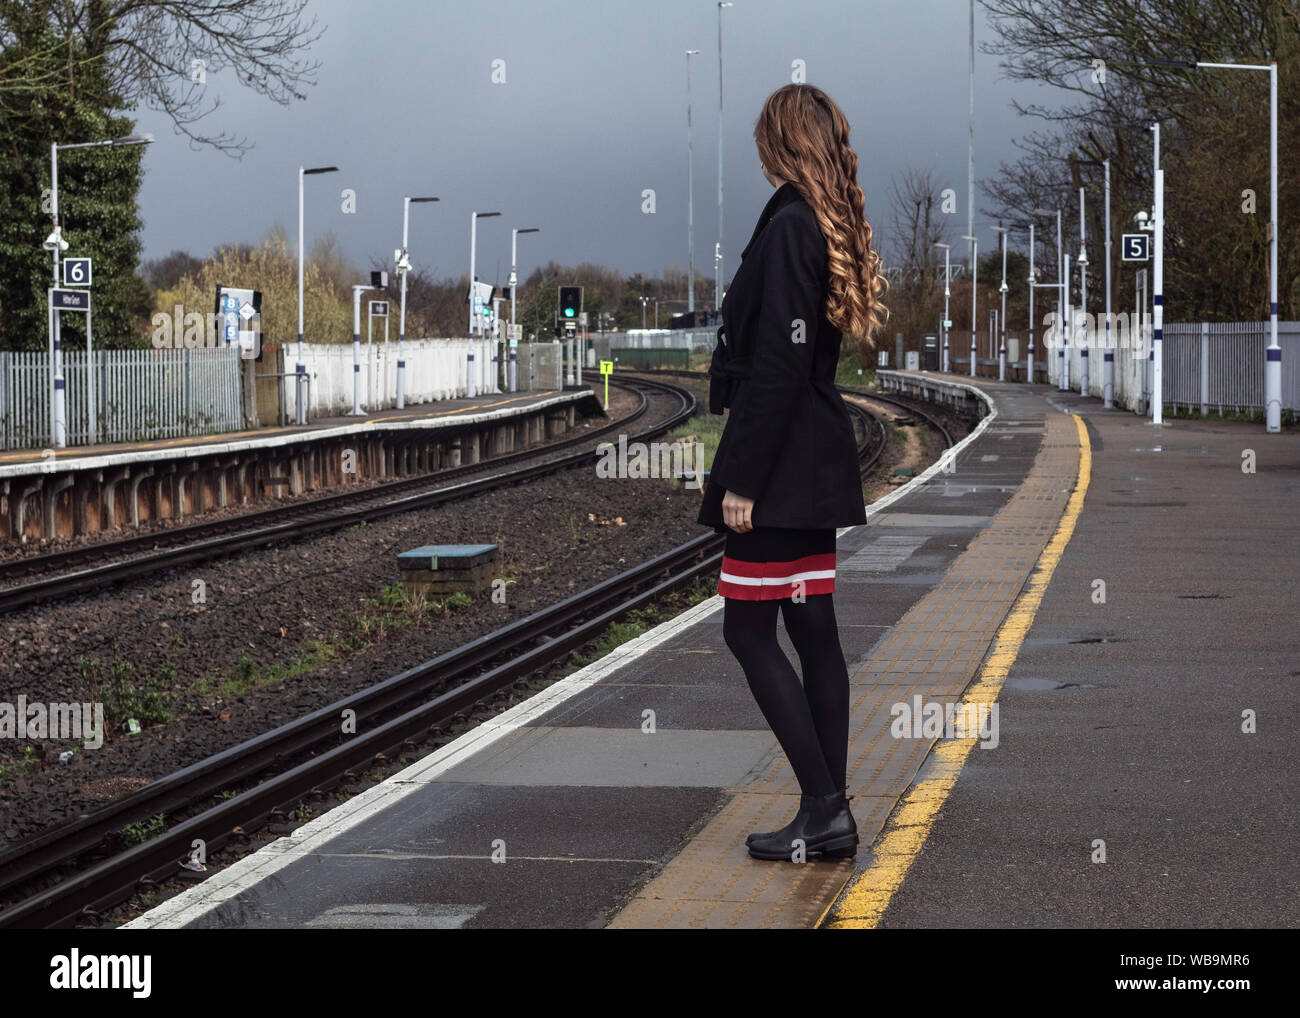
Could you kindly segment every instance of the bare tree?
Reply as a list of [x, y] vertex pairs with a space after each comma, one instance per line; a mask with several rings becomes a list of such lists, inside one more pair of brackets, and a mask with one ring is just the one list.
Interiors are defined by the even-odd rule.
[[210, 145], [230, 155], [240, 155], [252, 145], [226, 133], [202, 133], [196, 125], [222, 106], [207, 77], [229, 70], [240, 83], [282, 105], [305, 98], [305, 89], [314, 83], [319, 62], [308, 62], [303, 55], [324, 31], [303, 17], [308, 0], [30, 0], [0, 0], [0, 94], [28, 95], [48, 87], [78, 90], [86, 66], [97, 69], [103, 89], [125, 106], [139, 104], [165, 113], [193, 146]]
[[931, 171], [908, 170], [891, 180], [890, 222], [891, 226], [889, 250], [893, 261], [890, 285], [890, 325], [910, 339], [935, 325], [936, 309], [942, 310], [941, 288], [937, 285], [941, 275], [942, 256], [934, 244], [944, 241], [947, 235], [947, 223], [941, 209], [941, 194]]
[[[1049, 122], [1056, 133], [1031, 133], [1020, 147], [1026, 153], [984, 188], [997, 204], [985, 212], [1023, 226], [1035, 207], [1064, 208], [1066, 233], [1077, 235], [1079, 186], [1086, 188], [1089, 246], [1099, 248], [1104, 229], [1101, 168], [1086, 163], [1110, 158], [1113, 240], [1128, 227], [1138, 209], [1152, 210], [1153, 173], [1150, 123], [1161, 122], [1161, 163], [1166, 172], [1166, 313], [1172, 317], [1262, 318], [1267, 312], [1268, 99], [1265, 75], [1170, 67], [1168, 61], [1279, 62], [1279, 161], [1290, 166], [1300, 146], [1296, 61], [1285, 59], [1300, 47], [1300, 11], [1291, 0], [981, 0], [999, 36], [983, 50], [1005, 58], [1001, 65], [1007, 77], [1049, 84], [1075, 97], [1059, 108], [1013, 103], [1018, 112]], [[1297, 313], [1293, 289], [1300, 280], [1299, 186], [1285, 173], [1279, 182], [1279, 300], [1284, 316]], [[1121, 270], [1117, 242], [1111, 254], [1117, 306], [1130, 306], [1132, 274]], [[1090, 285], [1100, 285], [1105, 261], [1089, 254]], [[1039, 239], [1048, 241], [1055, 223], [1040, 223]]]

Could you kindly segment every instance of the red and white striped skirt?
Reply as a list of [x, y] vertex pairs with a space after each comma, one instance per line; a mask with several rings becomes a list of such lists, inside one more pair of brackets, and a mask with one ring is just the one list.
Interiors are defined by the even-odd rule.
[[741, 535], [728, 529], [717, 592], [724, 597], [746, 600], [786, 599], [800, 593], [804, 596], [834, 593], [836, 532], [834, 528], [802, 529], [757, 527]]

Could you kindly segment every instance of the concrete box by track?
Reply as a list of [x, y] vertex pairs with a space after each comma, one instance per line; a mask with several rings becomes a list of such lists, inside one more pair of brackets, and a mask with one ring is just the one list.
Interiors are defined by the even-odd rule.
[[398, 564], [403, 586], [410, 594], [441, 595], [459, 592], [477, 594], [488, 587], [496, 571], [499, 547], [495, 544], [474, 545], [428, 545], [399, 554]]

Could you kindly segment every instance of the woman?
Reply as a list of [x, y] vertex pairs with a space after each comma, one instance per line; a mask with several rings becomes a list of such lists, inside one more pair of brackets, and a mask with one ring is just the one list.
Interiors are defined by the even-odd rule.
[[[780, 831], [750, 834], [749, 855], [762, 859], [796, 859], [801, 841], [805, 858], [854, 856], [859, 838], [846, 795], [849, 688], [833, 605], [836, 527], [866, 522], [852, 423], [834, 382], [843, 331], [869, 340], [887, 312], [877, 301], [884, 284], [857, 180], [858, 158], [849, 144], [849, 124], [827, 94], [810, 85], [786, 85], [769, 96], [754, 128], [763, 174], [777, 190], [764, 209], [721, 307], [723, 326], [711, 369], [711, 411], [731, 408], [705, 490], [699, 522], [727, 535], [718, 591], [725, 598], [724, 639], [740, 663], [755, 699], [785, 752], [801, 788], [801, 806], [793, 821]], [[802, 684], [776, 639], [778, 609], [800, 659]]]

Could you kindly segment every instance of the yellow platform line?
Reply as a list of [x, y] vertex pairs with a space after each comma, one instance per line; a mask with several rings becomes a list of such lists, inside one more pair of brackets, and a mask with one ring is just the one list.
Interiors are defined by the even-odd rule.
[[[869, 867], [851, 881], [841, 899], [824, 913], [818, 925], [828, 929], [875, 929], [921, 850], [977, 738], [941, 741], [935, 748], [930, 775], [913, 786], [888, 829], [874, 849]], [[1031, 626], [1052, 577], [1078, 521], [1090, 479], [1091, 453], [1086, 428], [1081, 417], [1073, 414], [1079, 438], [1080, 454], [1077, 481], [1057, 528], [1041, 554], [1026, 589], [1021, 593], [998, 631], [994, 647], [961, 702], [988, 706], [996, 700]]]

